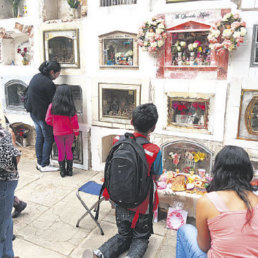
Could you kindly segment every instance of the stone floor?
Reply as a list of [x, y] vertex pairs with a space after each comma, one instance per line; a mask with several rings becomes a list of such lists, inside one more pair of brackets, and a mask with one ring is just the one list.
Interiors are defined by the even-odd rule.
[[[87, 248], [95, 249], [117, 232], [115, 222], [114, 211], [108, 202], [102, 202], [101, 207], [99, 220], [106, 235], [101, 235], [99, 230], [96, 225], [88, 215], [82, 220], [79, 229], [75, 226], [78, 218], [82, 215], [85, 210], [79, 201], [76, 196], [76, 191], [81, 185], [90, 180], [94, 180], [99, 183], [101, 183], [100, 179], [103, 177], [103, 173], [99, 172], [74, 169], [74, 177], [69, 177], [61, 178], [58, 172], [48, 172], [42, 173], [36, 170], [35, 165], [35, 155], [27, 148], [23, 148], [23, 156], [19, 165], [20, 177], [19, 183], [16, 192], [17, 196], [28, 203], [27, 207], [18, 218], [14, 219], [14, 232], [17, 236], [14, 242], [13, 241], [15, 254], [21, 258], [26, 258], [45, 257], [54, 258], [69, 257], [73, 258], [82, 257], [83, 251]], [[144, 258], [160, 257], [164, 258], [168, 257], [172, 258], [175, 257], [176, 236], [176, 232], [172, 230], [166, 229], [165, 215], [164, 218], [157, 223], [154, 223], [154, 233], [151, 237], [149, 247]], [[84, 194], [83, 196], [88, 204], [95, 202], [97, 197]]]

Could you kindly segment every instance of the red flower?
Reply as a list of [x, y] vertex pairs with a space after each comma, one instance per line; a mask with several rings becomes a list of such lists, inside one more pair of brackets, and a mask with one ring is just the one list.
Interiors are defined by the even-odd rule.
[[199, 104], [200, 109], [205, 110], [205, 105], [203, 104]]
[[24, 48], [24, 52], [26, 53], [27, 52], [27, 48]]
[[183, 111], [182, 110], [181, 115], [185, 115], [185, 112]]
[[25, 53], [21, 53], [21, 56], [24, 57], [25, 55]]
[[20, 53], [21, 51], [21, 49], [19, 47], [17, 50], [17, 53]]
[[192, 106], [196, 109], [198, 108], [198, 105], [195, 101], [193, 104], [192, 102]]

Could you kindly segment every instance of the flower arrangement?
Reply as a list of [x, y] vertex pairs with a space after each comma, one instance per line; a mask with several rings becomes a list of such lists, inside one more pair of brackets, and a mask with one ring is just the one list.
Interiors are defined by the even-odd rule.
[[205, 153], [201, 152], [192, 152], [193, 156], [194, 162], [197, 163], [200, 161], [203, 161], [205, 159], [206, 155]]
[[156, 52], [164, 45], [166, 37], [167, 37], [166, 31], [166, 27], [165, 22], [163, 18], [154, 17], [153, 16], [152, 21], [148, 21], [143, 24], [139, 29], [137, 37], [137, 42], [140, 47], [145, 51], [147, 51], [151, 53], [155, 53]]
[[246, 23], [240, 18], [239, 14], [237, 14], [227, 13], [222, 19], [222, 20], [217, 22], [212, 28], [207, 38], [210, 43], [210, 48], [215, 50], [219, 56], [224, 54], [226, 50], [231, 51], [237, 48], [244, 40], [244, 38], [247, 32], [246, 27]]
[[81, 2], [81, 0], [67, 0], [67, 2], [71, 8], [76, 9], [80, 6]]
[[28, 53], [28, 50], [25, 46], [23, 49], [19, 48], [17, 49], [17, 53], [21, 55], [22, 57], [22, 62], [25, 66], [26, 65], [29, 63]]
[[170, 152], [169, 155], [169, 156], [173, 161], [173, 163], [176, 167], [177, 169], [177, 166], [180, 160], [181, 157], [182, 156], [177, 153]]

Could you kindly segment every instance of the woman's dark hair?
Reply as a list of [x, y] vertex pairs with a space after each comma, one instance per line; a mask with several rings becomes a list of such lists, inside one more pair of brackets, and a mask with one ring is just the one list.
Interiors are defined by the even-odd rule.
[[247, 211], [246, 222], [245, 224], [250, 223], [253, 214], [253, 210], [247, 195], [249, 191], [253, 191], [253, 188], [250, 183], [253, 177], [253, 168], [251, 163], [247, 152], [243, 148], [235, 146], [225, 146], [216, 156], [213, 168], [212, 170], [213, 178], [210, 184], [207, 188], [208, 192], [214, 191], [229, 190], [234, 190], [238, 195], [244, 202], [247, 207]]
[[58, 86], [55, 94], [52, 101], [52, 108], [51, 113], [57, 115], [70, 116], [74, 116], [76, 112], [76, 110], [73, 99], [71, 87], [65, 84]]
[[155, 105], [151, 103], [146, 103], [148, 104], [143, 104], [138, 106], [133, 110], [132, 115], [132, 123], [134, 127], [137, 131], [145, 133], [147, 132], [156, 125], [158, 118], [158, 114], [157, 109]]
[[59, 72], [61, 71], [61, 67], [59, 63], [55, 61], [47, 61], [43, 62], [39, 67], [39, 70], [43, 75], [48, 76], [49, 76], [51, 70], [55, 71], [54, 72], [54, 73]]

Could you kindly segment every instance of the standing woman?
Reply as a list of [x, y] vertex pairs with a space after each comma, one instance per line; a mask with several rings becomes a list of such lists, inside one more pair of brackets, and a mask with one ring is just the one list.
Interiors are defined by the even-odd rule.
[[206, 252], [208, 257], [258, 257], [258, 197], [254, 194], [253, 189], [250, 183], [253, 177], [253, 168], [247, 153], [243, 148], [235, 146], [226, 146], [216, 155], [213, 171], [213, 179], [207, 190], [209, 192], [198, 200], [196, 210], [196, 223], [197, 229], [191, 225], [184, 225], [178, 230], [177, 237], [177, 257], [206, 257]]
[[46, 114], [49, 104], [51, 103], [56, 90], [56, 85], [52, 82], [60, 75], [61, 67], [59, 63], [55, 61], [46, 61], [41, 64], [39, 68], [40, 73], [36, 74], [31, 80], [29, 84], [28, 95], [28, 110], [35, 125], [36, 135], [36, 142], [35, 147], [37, 159], [37, 163], [36, 168], [42, 172], [52, 171], [56, 171], [59, 169], [50, 166], [50, 157], [52, 149], [52, 145], [54, 140], [52, 127], [46, 124], [45, 119]]
[[[52, 102], [49, 106], [47, 112], [45, 121], [48, 125], [53, 126], [54, 136], [55, 140], [58, 150], [58, 160], [60, 168], [60, 174], [63, 178], [65, 175], [72, 176], [73, 174], [73, 158], [72, 147], [74, 136], [77, 138], [79, 134], [79, 127], [77, 114], [72, 95], [72, 89], [67, 85], [60, 85], [57, 89]], [[65, 163], [67, 163], [67, 168], [65, 168]]]
[[0, 257], [14, 257], [13, 248], [12, 249], [13, 227], [12, 216], [11, 214], [13, 206], [14, 200], [14, 192], [18, 182], [19, 174], [18, 176], [17, 165], [21, 155], [20, 151], [13, 146], [12, 141], [12, 137], [9, 131], [5, 130], [5, 123], [3, 118], [0, 118]]

